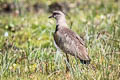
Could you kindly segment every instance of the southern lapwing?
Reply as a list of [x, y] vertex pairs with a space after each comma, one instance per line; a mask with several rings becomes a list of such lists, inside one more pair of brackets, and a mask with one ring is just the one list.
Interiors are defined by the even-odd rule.
[[79, 35], [72, 31], [68, 26], [66, 22], [65, 16], [63, 12], [59, 11], [53, 11], [52, 15], [48, 18], [55, 18], [56, 20], [56, 28], [54, 34], [54, 40], [57, 46], [65, 53], [66, 53], [67, 61], [69, 62], [68, 56], [67, 54], [71, 54], [69, 55], [75, 56], [75, 57], [80, 59], [81, 63], [85, 64], [89, 64], [90, 63], [90, 59], [88, 55], [87, 49], [86, 49], [84, 41], [79, 37]]

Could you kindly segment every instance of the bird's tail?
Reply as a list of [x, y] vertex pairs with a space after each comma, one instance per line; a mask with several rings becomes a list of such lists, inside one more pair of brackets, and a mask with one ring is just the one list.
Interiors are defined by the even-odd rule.
[[91, 59], [89, 60], [81, 60], [79, 61], [83, 64], [90, 64]]

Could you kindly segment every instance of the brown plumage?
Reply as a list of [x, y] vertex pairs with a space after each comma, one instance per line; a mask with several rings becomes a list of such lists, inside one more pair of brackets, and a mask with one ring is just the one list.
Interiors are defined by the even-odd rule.
[[64, 53], [69, 54], [73, 56], [75, 56], [75, 57], [80, 59], [81, 63], [85, 64], [89, 64], [90, 63], [90, 59], [88, 55], [87, 49], [86, 49], [84, 41], [79, 37], [79, 35], [74, 32], [70, 29], [68, 27], [66, 23], [65, 16], [61, 11], [54, 11], [52, 15], [51, 17], [50, 15], [50, 19], [52, 17], [56, 19], [56, 29], [54, 33], [54, 40], [56, 44]]

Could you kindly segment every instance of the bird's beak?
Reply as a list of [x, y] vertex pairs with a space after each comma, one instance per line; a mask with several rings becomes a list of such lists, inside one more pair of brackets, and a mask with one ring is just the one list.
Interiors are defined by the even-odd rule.
[[53, 18], [55, 16], [52, 15], [47, 18]]

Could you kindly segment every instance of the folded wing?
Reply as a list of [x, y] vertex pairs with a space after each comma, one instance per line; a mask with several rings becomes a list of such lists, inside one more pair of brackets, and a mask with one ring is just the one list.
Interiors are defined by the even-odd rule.
[[90, 59], [88, 55], [87, 49], [86, 49], [84, 41], [79, 37], [79, 35], [74, 32], [70, 29], [65, 27], [62, 27], [57, 31], [56, 32], [54, 35], [54, 39], [58, 47], [62, 50], [63, 50], [63, 52], [70, 54], [80, 59], [82, 61], [80, 62], [85, 61], [90, 61]]

